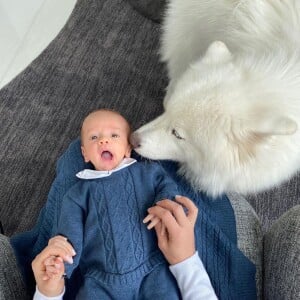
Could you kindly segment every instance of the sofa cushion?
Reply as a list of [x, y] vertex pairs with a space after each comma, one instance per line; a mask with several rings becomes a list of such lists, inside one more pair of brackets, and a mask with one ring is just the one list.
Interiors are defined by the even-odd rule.
[[128, 0], [129, 3], [139, 12], [146, 17], [156, 22], [160, 22], [162, 18], [164, 9], [165, 8], [166, 0]]
[[265, 236], [264, 241], [264, 299], [300, 299], [300, 248], [300, 205], [296, 205], [284, 214], [273, 224], [268, 232]]

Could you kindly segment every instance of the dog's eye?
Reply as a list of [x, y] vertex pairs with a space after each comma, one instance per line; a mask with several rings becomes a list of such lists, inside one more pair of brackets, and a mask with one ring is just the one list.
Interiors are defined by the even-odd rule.
[[174, 129], [172, 129], [172, 133], [176, 138], [180, 140], [184, 140], [184, 138], [180, 136], [178, 132]]

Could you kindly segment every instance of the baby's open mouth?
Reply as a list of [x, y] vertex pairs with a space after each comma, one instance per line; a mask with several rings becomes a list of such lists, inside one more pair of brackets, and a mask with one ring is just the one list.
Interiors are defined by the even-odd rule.
[[113, 156], [111, 152], [107, 151], [103, 151], [101, 154], [101, 158], [105, 160], [112, 160]]

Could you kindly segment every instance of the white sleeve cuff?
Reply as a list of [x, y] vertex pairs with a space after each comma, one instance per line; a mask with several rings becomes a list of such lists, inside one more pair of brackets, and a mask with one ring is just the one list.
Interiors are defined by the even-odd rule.
[[171, 272], [176, 279], [183, 299], [186, 300], [216, 300], [217, 298], [214, 291], [210, 281], [209, 277], [197, 252], [189, 258], [177, 264], [169, 266]]
[[65, 288], [64, 288], [62, 293], [60, 295], [52, 297], [48, 297], [42, 294], [39, 290], [37, 286], [36, 285], [36, 290], [34, 295], [33, 300], [62, 300], [63, 298], [63, 296], [65, 292]]

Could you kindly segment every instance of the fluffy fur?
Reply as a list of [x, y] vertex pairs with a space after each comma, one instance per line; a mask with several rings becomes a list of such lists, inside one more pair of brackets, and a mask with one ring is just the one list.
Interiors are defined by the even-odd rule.
[[161, 55], [168, 68], [170, 82], [164, 102], [165, 112], [155, 120], [140, 128], [133, 136], [136, 151], [142, 155], [154, 159], [169, 159], [178, 161], [182, 164], [180, 170], [195, 187], [215, 196], [225, 192], [235, 191], [243, 193], [257, 192], [276, 185], [292, 176], [300, 168], [300, 136], [299, 132], [300, 110], [300, 0], [247, 0], [243, 1], [223, 0], [170, 0], [163, 28]]

